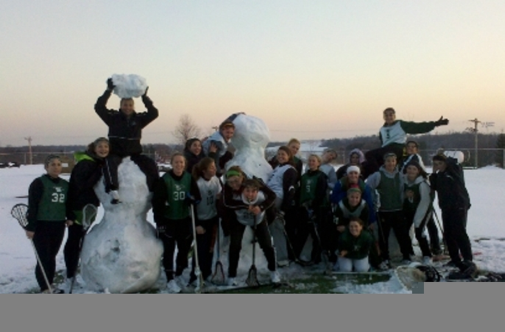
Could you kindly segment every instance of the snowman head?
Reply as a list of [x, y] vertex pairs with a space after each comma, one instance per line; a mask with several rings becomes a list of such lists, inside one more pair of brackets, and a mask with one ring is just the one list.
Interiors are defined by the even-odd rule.
[[256, 117], [243, 114], [239, 114], [233, 121], [235, 128], [235, 132], [232, 140], [233, 146], [237, 149], [249, 148], [252, 149], [264, 149], [270, 140], [270, 132], [264, 121]]

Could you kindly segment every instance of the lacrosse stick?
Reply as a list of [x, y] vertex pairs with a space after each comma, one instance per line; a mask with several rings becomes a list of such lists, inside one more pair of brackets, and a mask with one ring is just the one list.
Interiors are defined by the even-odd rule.
[[[80, 253], [81, 251], [84, 238], [88, 230], [95, 218], [97, 214], [97, 209], [95, 205], [91, 204], [87, 204], [82, 211], [82, 218], [83, 234], [80, 240], [79, 245], [79, 251], [78, 257], [80, 257]], [[69, 294], [72, 294], [72, 292], [75, 282], [77, 269], [79, 264], [79, 260], [78, 258], [73, 272], [73, 276], [71, 282], [69, 290]]]
[[[26, 217], [28, 206], [22, 203], [14, 205], [11, 211], [11, 215], [15, 218], [24, 230], [28, 224], [28, 221]], [[46, 273], [42, 264], [35, 246], [32, 239], [30, 239], [31, 244], [35, 253], [36, 258], [41, 270], [46, 284], [48, 288], [49, 293], [53, 295], [53, 291], [47, 277]]]
[[316, 216], [312, 216], [309, 221], [310, 224], [312, 224], [315, 237], [320, 250], [323, 254], [323, 259], [326, 268], [325, 271], [326, 274], [330, 274], [333, 268], [330, 259], [330, 255], [328, 251], [323, 248], [322, 243], [317, 226], [315, 219], [316, 219]]
[[444, 230], [442, 226], [438, 217], [438, 215], [434, 207], [433, 206], [432, 210], [438, 225], [442, 233], [444, 245], [444, 254], [447, 254], [448, 249], [445, 236]]
[[252, 246], [253, 244], [252, 253], [252, 264], [249, 270], [247, 279], [246, 280], [246, 284], [251, 287], [258, 287], [261, 285], [260, 284], [257, 277], [257, 269], [255, 265], [255, 255], [256, 239], [257, 219], [255, 215], [254, 218], [253, 237]]
[[197, 243], [196, 230], [196, 226], [194, 212], [194, 205], [190, 203], [193, 230], [194, 246], [194, 256], [193, 256], [195, 260], [195, 270], [194, 272], [199, 282], [199, 287], [195, 288], [195, 292], [197, 293], [201, 293], [202, 288], [204, 287], [204, 283], [203, 276], [200, 269], [199, 265], [198, 250]]
[[276, 217], [279, 221], [282, 227], [283, 233], [286, 239], [286, 241], [294, 257], [295, 264], [296, 263], [302, 265], [301, 261], [300, 261], [294, 248], [291, 242], [285, 227], [285, 219], [281, 216], [276, 216]]
[[220, 260], [220, 231], [219, 222], [218, 220], [217, 235], [217, 260], [215, 266], [215, 270], [213, 275], [211, 279], [212, 283], [219, 285], [221, 285], [225, 283], [225, 276], [223, 266]]

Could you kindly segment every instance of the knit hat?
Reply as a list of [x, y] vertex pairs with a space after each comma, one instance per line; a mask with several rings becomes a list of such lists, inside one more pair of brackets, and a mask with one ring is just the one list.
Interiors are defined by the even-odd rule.
[[349, 174], [351, 172], [358, 172], [356, 173], [360, 174], [360, 170], [361, 171], [359, 167], [354, 165], [350, 166], [349, 166], [346, 171], [346, 174]]

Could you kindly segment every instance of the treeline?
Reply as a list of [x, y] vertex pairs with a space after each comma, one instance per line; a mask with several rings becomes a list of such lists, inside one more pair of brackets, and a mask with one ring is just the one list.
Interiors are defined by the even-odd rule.
[[[472, 167], [475, 163], [475, 134], [467, 132], [456, 132], [445, 134], [428, 134], [408, 136], [418, 142], [421, 155], [423, 159], [428, 161], [433, 153], [439, 148], [462, 151], [465, 155], [465, 164]], [[505, 134], [487, 133], [478, 133], [478, 167], [494, 164], [503, 166], [504, 160], [504, 151], [496, 149], [505, 149]], [[340, 155], [338, 161], [346, 163], [348, 152], [357, 147], [364, 152], [380, 147], [379, 135], [370, 135], [368, 136], [357, 136], [350, 138], [337, 138], [322, 140], [320, 146], [335, 149]], [[48, 152], [71, 157], [75, 151], [82, 151], [86, 149], [86, 145], [34, 145], [32, 149], [33, 163], [41, 163]], [[167, 162], [174, 151], [182, 151], [183, 146], [176, 144], [143, 144], [143, 152], [159, 162]], [[14, 147], [0, 147], [0, 162], [10, 162], [27, 163], [26, 156], [29, 150], [28, 146]], [[278, 146], [288, 143], [284, 141], [279, 142], [270, 142], [266, 147]]]

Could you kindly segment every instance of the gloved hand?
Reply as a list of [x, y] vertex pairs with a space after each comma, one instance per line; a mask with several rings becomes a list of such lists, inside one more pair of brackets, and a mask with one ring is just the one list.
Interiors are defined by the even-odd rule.
[[442, 115], [439, 120], [435, 121], [435, 126], [437, 126], [448, 125], [449, 121], [448, 119], [444, 119]]
[[188, 192], [186, 192], [185, 199], [185, 201], [186, 203], [195, 205], [197, 204], [201, 202], [198, 200]]
[[107, 90], [112, 91], [115, 87], [115, 86], [113, 82], [112, 78], [108, 78], [106, 82], [107, 84]]

